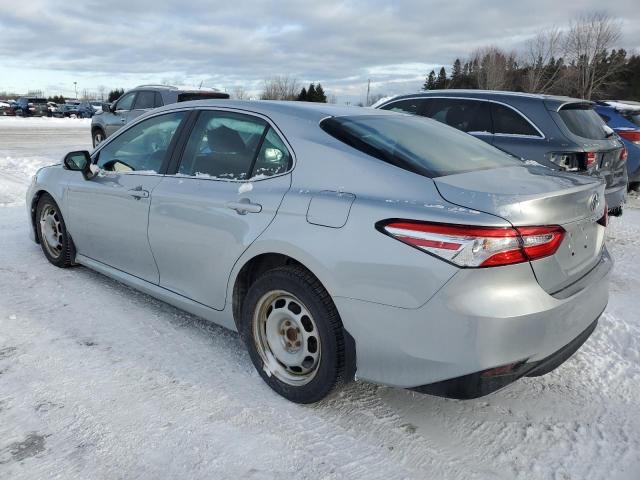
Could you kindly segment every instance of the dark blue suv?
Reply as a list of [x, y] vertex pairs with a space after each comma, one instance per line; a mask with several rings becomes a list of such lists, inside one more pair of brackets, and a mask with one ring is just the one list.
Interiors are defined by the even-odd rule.
[[603, 101], [597, 103], [594, 108], [597, 113], [601, 116], [608, 126], [615, 130], [620, 137], [626, 148], [628, 153], [627, 162], [627, 169], [629, 180], [629, 190], [640, 190], [640, 105], [618, 101]]
[[601, 177], [606, 180], [606, 199], [611, 215], [620, 215], [626, 198], [627, 190], [626, 150], [619, 137], [610, 129], [593, 109], [593, 102], [566, 97], [498, 91], [464, 90], [427, 90], [421, 93], [399, 96], [378, 102], [374, 107], [389, 110], [420, 115], [434, 119], [466, 132], [526, 161], [533, 161], [554, 169]]

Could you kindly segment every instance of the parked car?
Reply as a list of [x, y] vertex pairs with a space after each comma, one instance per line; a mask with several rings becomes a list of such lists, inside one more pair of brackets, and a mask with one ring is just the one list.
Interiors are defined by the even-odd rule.
[[7, 113], [5, 112], [11, 111], [11, 114], [13, 114], [12, 104], [8, 102], [2, 101], [0, 101], [0, 115], [7, 115]]
[[150, 109], [174, 103], [202, 99], [228, 99], [229, 95], [212, 88], [202, 89], [194, 89], [163, 85], [142, 85], [124, 93], [114, 104], [105, 103], [102, 105], [101, 112], [97, 112], [92, 121], [91, 128], [92, 139], [94, 148], [101, 142], [122, 127]]
[[374, 108], [420, 115], [432, 118], [466, 132], [524, 160], [531, 160], [554, 169], [606, 178], [606, 199], [611, 215], [621, 215], [626, 196], [627, 188], [626, 151], [623, 144], [604, 123], [594, 110], [592, 102], [566, 97], [495, 91], [463, 90], [435, 90], [416, 94], [399, 96], [379, 102]]
[[92, 101], [90, 102], [89, 102], [93, 108], [94, 112], [94, 114], [102, 111], [102, 106], [104, 102], [98, 101]]
[[604, 242], [607, 216], [603, 180], [524, 164], [520, 160], [466, 134], [434, 121], [386, 111], [297, 102], [249, 102], [221, 100], [174, 104], [152, 110], [112, 135], [92, 152], [70, 152], [61, 164], [40, 169], [28, 190], [27, 201], [32, 236], [52, 264], [64, 268], [79, 263], [194, 314], [240, 332], [258, 373], [271, 388], [292, 402], [317, 402], [343, 381], [361, 379], [456, 398], [471, 398], [494, 392], [521, 377], [543, 375], [565, 361], [589, 337], [607, 303], [611, 259]]
[[91, 104], [87, 102], [81, 103], [67, 103], [58, 107], [57, 111], [53, 113], [53, 116], [61, 118], [64, 117], [90, 118], [94, 116], [94, 110]]
[[47, 116], [48, 112], [47, 107], [47, 101], [45, 98], [31, 97], [19, 97], [13, 107], [15, 114], [19, 116]]
[[50, 101], [51, 102], [47, 102], [47, 108], [48, 114], [46, 115], [50, 117], [54, 116], [54, 113], [57, 112], [58, 108], [58, 104], [54, 102]]
[[607, 124], [610, 127], [619, 135], [626, 148], [628, 153], [627, 162], [627, 171], [629, 180], [629, 190], [640, 190], [640, 104], [628, 103], [620, 101], [603, 101], [597, 103], [594, 108]]

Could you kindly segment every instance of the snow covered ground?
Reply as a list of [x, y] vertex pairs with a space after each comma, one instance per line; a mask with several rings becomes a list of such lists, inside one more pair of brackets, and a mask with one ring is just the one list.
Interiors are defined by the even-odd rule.
[[0, 479], [225, 478], [393, 479], [400, 478], [459, 479], [640, 479], [640, 199], [633, 197], [622, 219], [612, 219], [608, 243], [617, 262], [612, 280], [610, 303], [595, 333], [574, 357], [546, 377], [524, 379], [503, 391], [475, 401], [454, 401], [358, 382], [316, 406], [294, 406], [272, 393], [257, 375], [237, 335], [207, 323], [82, 267], [62, 271], [48, 264], [38, 246], [28, 240], [23, 195], [31, 174], [40, 166], [60, 159], [66, 150], [90, 147], [88, 120], [0, 118]]

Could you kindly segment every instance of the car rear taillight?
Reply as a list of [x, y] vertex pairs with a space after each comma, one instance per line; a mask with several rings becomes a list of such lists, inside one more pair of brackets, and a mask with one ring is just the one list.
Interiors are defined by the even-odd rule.
[[599, 224], [605, 227], [607, 227], [608, 223], [608, 207], [605, 203], [605, 207], [603, 215], [597, 222]]
[[635, 144], [640, 145], [640, 130], [617, 130], [616, 133], [621, 137]]
[[565, 231], [559, 226], [521, 227], [481, 227], [399, 220], [378, 223], [377, 229], [402, 242], [443, 259], [461, 267], [487, 267], [514, 264], [551, 256], [556, 252], [564, 237]]
[[586, 152], [586, 164], [587, 168], [589, 168], [593, 166], [596, 162], [597, 158], [597, 154], [594, 152]]
[[626, 161], [628, 157], [628, 152], [626, 148], [626, 147], [623, 146], [620, 153], [620, 157], [619, 157], [621, 161]]
[[563, 171], [573, 171], [588, 170], [597, 167], [597, 162], [598, 156], [597, 152], [555, 152], [547, 154], [547, 158], [552, 162], [559, 166]]

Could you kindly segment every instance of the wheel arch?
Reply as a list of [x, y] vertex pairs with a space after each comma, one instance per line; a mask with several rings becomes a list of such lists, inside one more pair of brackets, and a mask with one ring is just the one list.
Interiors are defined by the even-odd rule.
[[[231, 311], [236, 329], [240, 332], [241, 309], [244, 299], [250, 287], [255, 280], [266, 271], [280, 266], [293, 265], [301, 267], [314, 276], [331, 296], [332, 289], [328, 283], [329, 279], [326, 274], [315, 274], [323, 268], [317, 265], [313, 268], [309, 268], [308, 263], [303, 261], [298, 257], [274, 251], [257, 253], [243, 261], [240, 266], [236, 265], [231, 291]], [[345, 379], [350, 380], [355, 377], [356, 369], [356, 342], [342, 322], [345, 345]]]

